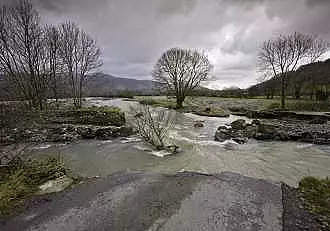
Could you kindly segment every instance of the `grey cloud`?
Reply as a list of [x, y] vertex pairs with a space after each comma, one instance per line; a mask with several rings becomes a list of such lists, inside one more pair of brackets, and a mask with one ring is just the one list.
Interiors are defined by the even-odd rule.
[[167, 49], [173, 47], [196, 48], [207, 52], [215, 67], [214, 76], [206, 85], [213, 88], [220, 88], [235, 85], [245, 87], [256, 82], [258, 75], [256, 71], [256, 57], [258, 48], [263, 41], [279, 34], [295, 31], [316, 34], [330, 40], [330, 1], [325, 0], [213, 0], [101, 0], [32, 0], [40, 11], [45, 23], [56, 23], [66, 20], [74, 20], [96, 38], [103, 51], [104, 66], [102, 71], [115, 75], [138, 78], [151, 78], [150, 74], [154, 64], [163, 52]]

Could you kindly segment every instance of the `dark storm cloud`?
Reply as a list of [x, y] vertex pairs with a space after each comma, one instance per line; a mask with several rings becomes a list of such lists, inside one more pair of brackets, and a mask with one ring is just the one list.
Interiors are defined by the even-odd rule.
[[207, 53], [215, 68], [212, 74], [213, 78], [205, 85], [215, 88], [229, 87], [234, 85], [245, 87], [256, 82], [258, 75], [256, 71], [256, 57], [258, 48], [263, 41], [279, 34], [297, 31], [319, 35], [330, 40], [330, 0], [204, 0], [84, 0], [33, 0], [46, 23], [56, 23], [66, 20], [74, 20], [95, 37], [102, 48], [104, 63], [103, 71], [120, 76], [140, 78], [149, 78], [153, 66], [163, 51], [171, 47], [197, 48]]

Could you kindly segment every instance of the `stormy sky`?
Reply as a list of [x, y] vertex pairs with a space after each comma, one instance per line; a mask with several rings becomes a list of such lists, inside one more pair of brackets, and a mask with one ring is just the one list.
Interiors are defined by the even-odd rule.
[[282, 33], [287, 33], [295, 31], [314, 34], [330, 40], [330, 0], [33, 0], [40, 12], [44, 21], [48, 23], [56, 23], [67, 20], [73, 20], [96, 38], [103, 51], [103, 72], [123, 77], [142, 79], [151, 79], [150, 73], [156, 61], [165, 50], [172, 47], [196, 48], [207, 53], [215, 68], [210, 79], [206, 84], [207, 87], [218, 89], [231, 86], [246, 87], [257, 82], [257, 78], [261, 75], [256, 68], [256, 57], [260, 44], [265, 40]]

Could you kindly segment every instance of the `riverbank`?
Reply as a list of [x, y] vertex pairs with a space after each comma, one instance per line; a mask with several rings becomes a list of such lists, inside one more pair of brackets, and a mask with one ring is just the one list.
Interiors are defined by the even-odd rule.
[[23, 113], [16, 112], [1, 115], [2, 125], [0, 135], [0, 145], [7, 145], [19, 143], [67, 142], [72, 142], [81, 139], [102, 139], [104, 140], [119, 137], [126, 137], [133, 133], [133, 129], [126, 124], [125, 114], [115, 107], [89, 107], [91, 108], [74, 109], [76, 110], [63, 108], [63, 109], [44, 111], [26, 111]]

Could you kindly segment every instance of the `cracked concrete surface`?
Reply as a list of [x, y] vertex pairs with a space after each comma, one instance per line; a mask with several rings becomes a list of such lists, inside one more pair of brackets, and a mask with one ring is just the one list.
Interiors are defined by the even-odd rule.
[[150, 231], [161, 230], [187, 230], [191, 231], [196, 230], [245, 231], [270, 230], [274, 231], [282, 230], [282, 216], [283, 212], [281, 184], [263, 180], [255, 179], [228, 172], [214, 175], [206, 175], [195, 173], [179, 173], [175, 175], [171, 175], [136, 173], [120, 173], [104, 178], [89, 181], [65, 192], [46, 196], [46, 198], [39, 198], [39, 203], [35, 202], [30, 204], [23, 213], [5, 222], [0, 229], [4, 231], [42, 231], [46, 230], [77, 231], [93, 230], [97, 231], [106, 230], [146, 230]]

